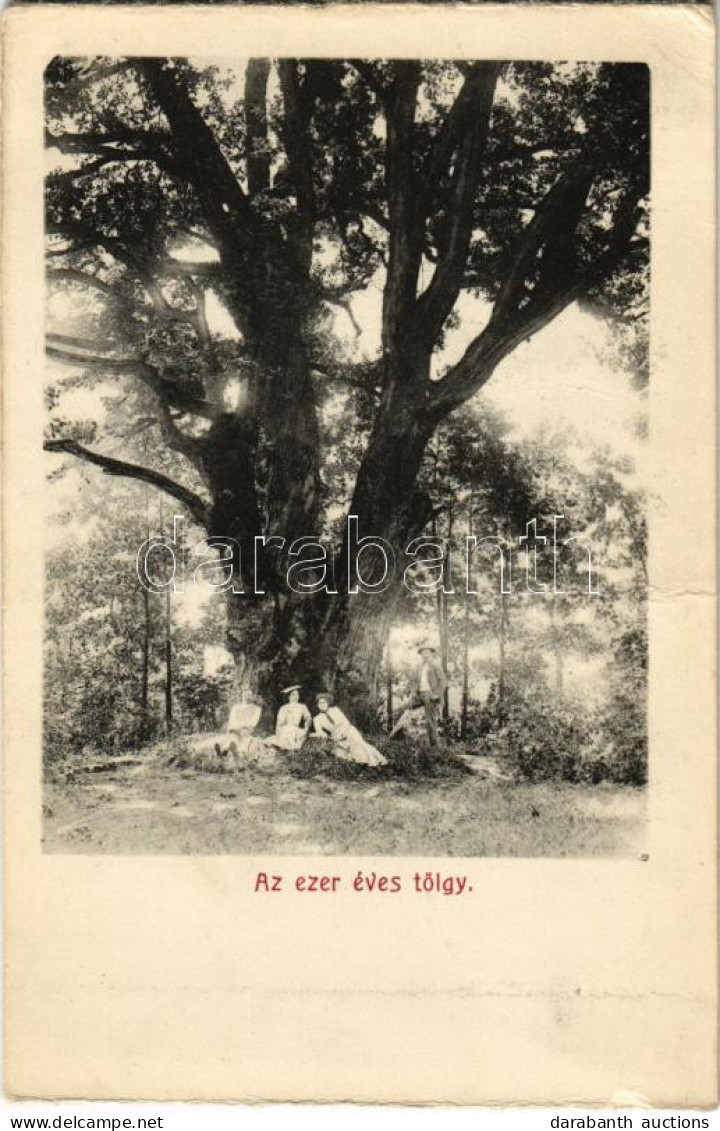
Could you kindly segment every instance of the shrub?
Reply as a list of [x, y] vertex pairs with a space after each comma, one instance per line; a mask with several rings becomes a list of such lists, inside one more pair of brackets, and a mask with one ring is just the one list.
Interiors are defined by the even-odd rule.
[[444, 751], [440, 753], [432, 750], [426, 743], [419, 743], [403, 737], [390, 740], [384, 735], [371, 735], [368, 740], [389, 759], [385, 766], [372, 767], [338, 758], [334, 753], [332, 743], [329, 739], [307, 741], [300, 751], [285, 755], [288, 772], [293, 776], [307, 779], [321, 777], [343, 781], [396, 779], [419, 782], [428, 779], [454, 779], [471, 773], [461, 760]]
[[614, 686], [614, 695], [604, 708], [590, 712], [585, 711], [582, 702], [535, 694], [523, 694], [511, 689], [506, 690], [500, 705], [495, 688], [478, 717], [478, 729], [482, 754], [506, 757], [519, 777], [529, 781], [560, 780], [577, 783], [598, 784], [604, 780], [620, 784], [642, 785], [646, 780], [647, 746], [644, 696], [641, 687], [629, 683]]

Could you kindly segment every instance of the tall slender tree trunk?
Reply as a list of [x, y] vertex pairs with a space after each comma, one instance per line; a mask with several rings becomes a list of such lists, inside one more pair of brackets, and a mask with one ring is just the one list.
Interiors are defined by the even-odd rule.
[[373, 713], [373, 717], [377, 716], [379, 697], [379, 675], [377, 666], [372, 669], [369, 681], [369, 695], [370, 705]]
[[460, 735], [462, 740], [467, 739], [469, 704], [469, 595], [465, 594], [465, 601], [463, 631], [463, 653], [461, 714]]
[[562, 697], [564, 693], [564, 657], [560, 635], [557, 624], [557, 617], [554, 602], [551, 602], [551, 610], [550, 614], [551, 618], [552, 626], [551, 632], [552, 646], [555, 664], [555, 690], [558, 698]]
[[150, 615], [150, 595], [143, 585], [142, 589], [143, 613], [142, 671], [141, 692], [141, 708], [143, 715], [147, 717], [149, 702], [150, 641], [151, 628]]
[[[461, 718], [460, 736], [462, 740], [466, 740], [468, 727], [469, 697], [469, 647], [470, 625], [470, 590], [472, 590], [472, 556], [468, 555], [467, 567], [468, 571], [465, 595], [463, 625], [463, 658], [462, 681]], [[468, 522], [468, 536], [473, 537], [473, 499], [471, 493], [469, 501]]]
[[[143, 615], [142, 670], [141, 691], [141, 709], [145, 721], [147, 721], [149, 702], [150, 651], [151, 635], [151, 617], [150, 594], [146, 588], [142, 585]], [[146, 485], [144, 489], [146, 524], [146, 536], [149, 541], [151, 536], [149, 506], [149, 493]]]
[[[443, 671], [447, 674], [448, 651], [447, 646], [447, 599], [444, 589], [444, 579], [448, 565], [449, 553], [445, 550], [443, 556], [443, 584], [436, 591], [436, 615], [437, 629], [440, 652], [440, 658]], [[447, 688], [443, 695], [442, 716], [446, 722], [449, 716], [448, 695]], [[435, 514], [433, 513], [431, 524], [431, 533], [434, 540], [438, 537], [438, 526]], [[450, 510], [448, 537], [450, 537], [452, 526], [452, 511]], [[437, 462], [434, 474], [436, 497], [437, 495]]]
[[[447, 677], [448, 674], [449, 650], [449, 604], [447, 595], [443, 593], [441, 627], [442, 666]], [[452, 549], [453, 527], [453, 508], [451, 503], [448, 510], [448, 521], [447, 548], [445, 556], [445, 570], [447, 578], [452, 578]], [[443, 719], [447, 723], [450, 719], [449, 700], [449, 682], [445, 689], [443, 699]]]
[[[443, 635], [444, 617], [443, 613], [444, 601], [444, 594], [442, 586], [435, 591], [435, 608], [438, 639], [440, 647], [441, 661], [445, 669], [446, 656], [443, 641]], [[431, 534], [434, 541], [438, 536], [438, 526], [435, 514], [433, 514], [431, 525]], [[445, 561], [443, 561], [443, 567], [445, 567]]]
[[173, 722], [173, 681], [171, 603], [169, 588], [166, 592], [165, 609], [165, 627], [166, 631], [165, 644], [165, 716], [166, 732], [170, 734]]
[[393, 682], [394, 680], [394, 675], [391, 657], [388, 649], [386, 665], [386, 696], [387, 720], [388, 730], [391, 730], [394, 724]]
[[[172, 631], [170, 586], [165, 591], [165, 692], [165, 728], [167, 736], [171, 733], [173, 718], [173, 696], [172, 677], [173, 673], [172, 658]], [[164, 535], [164, 512], [161, 505], [160, 514], [160, 527], [161, 535]]]
[[501, 604], [500, 626], [499, 635], [499, 665], [498, 688], [498, 713], [502, 719], [505, 709], [506, 677], [506, 646], [507, 624], [507, 611], [505, 595], [501, 594], [500, 598]]

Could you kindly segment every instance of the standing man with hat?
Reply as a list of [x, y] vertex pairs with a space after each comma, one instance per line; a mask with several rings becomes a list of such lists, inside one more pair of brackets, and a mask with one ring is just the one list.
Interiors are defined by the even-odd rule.
[[447, 686], [447, 680], [443, 669], [437, 657], [437, 649], [424, 641], [417, 650], [421, 658], [421, 663], [415, 670], [411, 681], [410, 698], [407, 702], [401, 705], [401, 716], [391, 731], [390, 738], [407, 725], [409, 712], [420, 707], [424, 708], [429, 744], [433, 747], [438, 747], [438, 721], [441, 702]]

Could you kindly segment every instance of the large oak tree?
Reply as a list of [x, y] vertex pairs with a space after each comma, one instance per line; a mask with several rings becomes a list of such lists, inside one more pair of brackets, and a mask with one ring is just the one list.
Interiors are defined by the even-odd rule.
[[[359, 655], [371, 663], [394, 592], [347, 600], [345, 525], [332, 510], [326, 408], [340, 399], [357, 430], [346, 508], [358, 518], [359, 533], [384, 537], [400, 551], [429, 525], [431, 504], [421, 487], [423, 456], [440, 424], [481, 390], [504, 358], [573, 303], [586, 303], [636, 334], [643, 321], [648, 264], [649, 74], [642, 65], [262, 59], [218, 69], [189, 59], [54, 59], [46, 74], [47, 140], [51, 163], [47, 184], [48, 283], [85, 304], [87, 333], [49, 333], [47, 352], [84, 382], [118, 382], [118, 415], [126, 421], [123, 459], [103, 446], [103, 429], [80, 432], [55, 424], [45, 446], [164, 490], [212, 538], [236, 539], [247, 589], [264, 588], [266, 598], [228, 593], [229, 647], [241, 654], [243, 612], [260, 600], [267, 633], [257, 660], [265, 682], [314, 671], [325, 678]], [[334, 520], [336, 596], [294, 594], [286, 584], [287, 559], [271, 551], [260, 555], [260, 578], [251, 577], [254, 539], [274, 534], [292, 541], [325, 531]], [[335, 332], [338, 309], [355, 322], [352, 299], [370, 286], [382, 288], [381, 347], [375, 359], [357, 358]], [[488, 316], [453, 365], [437, 362], [467, 292], [477, 296]], [[210, 294], [225, 307], [237, 330], [233, 336], [214, 332], [206, 309]], [[145, 460], [137, 460], [131, 434], [142, 429]], [[371, 577], [380, 560], [367, 553], [362, 566]]]

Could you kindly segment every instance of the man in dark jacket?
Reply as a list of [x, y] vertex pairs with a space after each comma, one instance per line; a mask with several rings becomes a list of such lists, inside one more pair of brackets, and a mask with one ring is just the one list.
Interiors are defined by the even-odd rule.
[[438, 658], [436, 648], [424, 642], [418, 649], [422, 661], [411, 678], [410, 699], [400, 706], [401, 716], [390, 733], [390, 738], [404, 728], [409, 720], [409, 712], [420, 707], [424, 708], [429, 744], [434, 747], [438, 747], [438, 721], [441, 703], [447, 686], [447, 679]]

